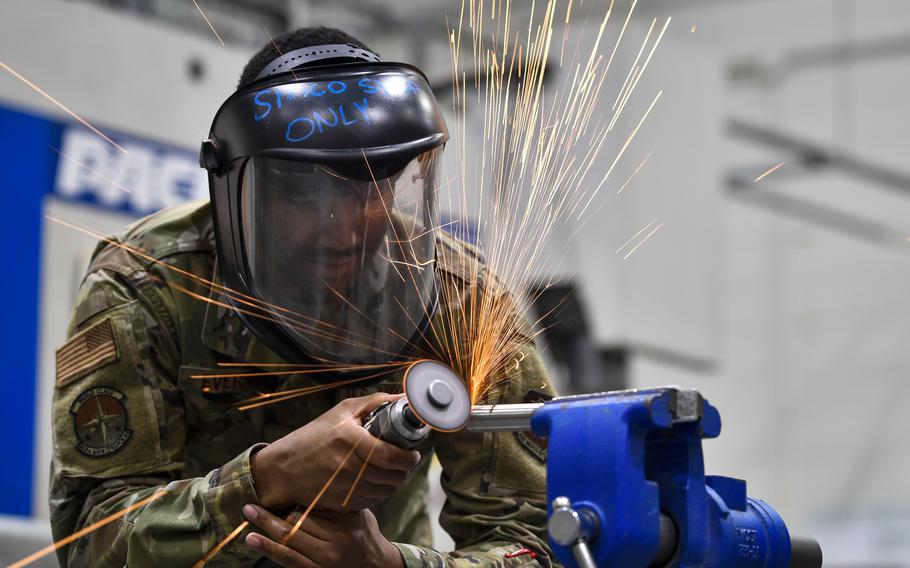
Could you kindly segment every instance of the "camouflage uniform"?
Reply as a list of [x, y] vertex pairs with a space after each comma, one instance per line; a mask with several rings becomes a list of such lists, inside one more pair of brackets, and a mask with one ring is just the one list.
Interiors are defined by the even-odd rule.
[[[161, 265], [158, 260], [191, 274], [213, 279], [216, 259], [210, 205], [206, 202], [185, 205], [142, 219], [114, 239], [134, 248], [142, 257], [103, 242], [96, 250], [76, 302], [66, 344], [57, 353], [57, 382], [53, 401], [54, 442], [50, 503], [53, 533], [57, 540], [164, 489], [165, 494], [57, 552], [62, 566], [190, 566], [240, 524], [242, 505], [258, 502], [250, 470], [250, 453], [321, 415], [344, 398], [382, 390], [400, 393], [400, 376], [365, 388], [339, 388], [244, 412], [234, 407], [238, 401], [260, 393], [286, 390], [314, 384], [307, 376], [198, 379], [193, 375], [226, 373], [217, 363], [282, 361], [250, 333], [232, 310], [200, 299], [224, 300], [202, 283]], [[400, 549], [407, 566], [550, 566], [545, 534], [545, 450], [541, 440], [525, 434], [434, 433], [411, 480], [397, 494], [373, 508], [383, 534]], [[523, 402], [528, 394], [553, 394], [542, 364], [533, 346], [516, 344], [515, 364], [508, 371], [510, 382], [487, 402]], [[453, 553], [433, 551], [425, 499], [428, 487], [426, 473], [434, 451], [443, 466], [442, 485], [448, 498], [440, 522], [457, 543]], [[481, 262], [470, 247], [448, 237], [440, 237], [438, 247], [449, 247], [453, 261], [439, 267], [442, 278], [465, 278], [471, 263]], [[240, 536], [207, 562], [209, 566], [251, 566], [261, 558]], [[536, 560], [528, 553], [513, 555], [522, 548], [535, 550]]]

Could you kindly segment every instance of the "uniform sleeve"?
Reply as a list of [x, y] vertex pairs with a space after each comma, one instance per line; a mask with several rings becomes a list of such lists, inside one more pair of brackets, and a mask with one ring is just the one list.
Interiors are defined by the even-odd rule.
[[[545, 479], [546, 441], [529, 433], [502, 432], [496, 433], [472, 433], [463, 431], [455, 434], [435, 434], [434, 447], [443, 468], [441, 483], [447, 498], [440, 519], [441, 526], [455, 539], [456, 550], [450, 553], [406, 544], [396, 544], [408, 568], [425, 567], [475, 568], [479, 566], [490, 567], [552, 567], [546, 535], [546, 483]], [[497, 394], [485, 403], [517, 403], [548, 398], [553, 395], [553, 390], [539, 355], [531, 343], [516, 347], [515, 356], [508, 365], [507, 380]]]
[[[57, 551], [62, 567], [151, 566], [191, 566], [241, 522], [240, 511], [243, 503], [258, 502], [250, 471], [250, 456], [258, 447], [250, 448], [223, 466], [199, 478], [183, 479], [184, 411], [175, 380], [179, 359], [175, 329], [165, 308], [166, 294], [141, 270], [126, 275], [101, 269], [88, 275], [77, 298], [67, 342], [57, 351], [57, 373], [53, 404], [54, 453], [51, 471], [50, 504], [52, 531], [56, 541], [129, 508], [128, 512]], [[245, 565], [258, 559], [240, 538], [220, 552], [210, 565]]]

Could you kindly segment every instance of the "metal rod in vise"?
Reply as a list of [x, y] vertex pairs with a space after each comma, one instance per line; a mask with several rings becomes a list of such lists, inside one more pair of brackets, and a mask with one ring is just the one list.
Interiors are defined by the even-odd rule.
[[465, 430], [477, 432], [515, 431], [526, 431], [531, 430], [531, 418], [535, 411], [543, 405], [543, 403], [523, 403], [519, 404], [485, 405], [474, 405]]
[[[520, 403], [518, 404], [476, 405], [472, 407], [466, 429], [470, 431], [481, 432], [510, 431], [531, 431], [531, 416], [545, 403]], [[672, 394], [672, 410], [675, 422], [690, 422], [698, 419], [703, 401], [700, 394], [695, 391], [681, 389], [672, 387], [657, 387], [650, 389], [640, 389], [559, 397], [550, 401], [550, 403], [557, 401], [569, 402], [577, 400], [608, 396], [612, 397], [625, 396], [669, 390]]]

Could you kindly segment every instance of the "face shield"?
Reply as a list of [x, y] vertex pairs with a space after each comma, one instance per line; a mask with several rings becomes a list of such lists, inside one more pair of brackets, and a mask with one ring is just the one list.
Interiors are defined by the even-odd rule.
[[359, 363], [379, 363], [397, 357], [411, 341], [418, 322], [423, 321], [435, 302], [435, 216], [436, 162], [438, 148], [418, 155], [392, 176], [375, 180], [354, 179], [323, 165], [272, 158], [251, 158], [243, 169], [240, 193], [241, 205], [240, 225], [244, 251], [249, 268], [249, 284], [254, 296], [287, 311], [276, 311], [275, 322], [313, 356], [325, 360]]
[[436, 303], [435, 247], [437, 223], [435, 200], [438, 162], [448, 131], [424, 76], [411, 66], [378, 62], [335, 63], [269, 76], [233, 94], [218, 112], [200, 158], [209, 173], [220, 274], [231, 302], [248, 327], [279, 355], [292, 362], [362, 365], [380, 364], [408, 357], [430, 323]]

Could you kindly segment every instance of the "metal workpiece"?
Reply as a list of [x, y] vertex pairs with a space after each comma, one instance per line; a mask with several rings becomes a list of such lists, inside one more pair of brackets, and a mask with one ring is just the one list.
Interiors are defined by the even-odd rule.
[[666, 403], [674, 423], [695, 422], [704, 416], [705, 400], [699, 391], [691, 389], [684, 389], [676, 385], [668, 385], [641, 389], [630, 389], [556, 397], [546, 404], [565, 403], [572, 403], [588, 401], [595, 402], [608, 398], [666, 397]]
[[462, 429], [468, 421], [471, 413], [470, 399], [464, 381], [449, 367], [436, 361], [421, 360], [408, 367], [403, 378], [404, 388], [410, 408], [419, 420], [433, 429], [444, 432], [453, 432]]
[[560, 405], [591, 402], [607, 398], [637, 397], [644, 395], [665, 395], [668, 408], [671, 414], [673, 423], [682, 423], [698, 421], [704, 413], [704, 399], [698, 391], [682, 389], [675, 386], [667, 386], [647, 389], [635, 389], [578, 395], [558, 397], [544, 403], [529, 403], [486, 405], [472, 406], [470, 418], [466, 426], [466, 430], [478, 432], [517, 431], [531, 431], [531, 419], [535, 412], [544, 405]]
[[518, 431], [531, 431], [531, 419], [534, 413], [546, 403], [522, 403], [520, 404], [478, 405], [472, 407], [469, 419], [465, 428], [470, 431], [479, 432]]

